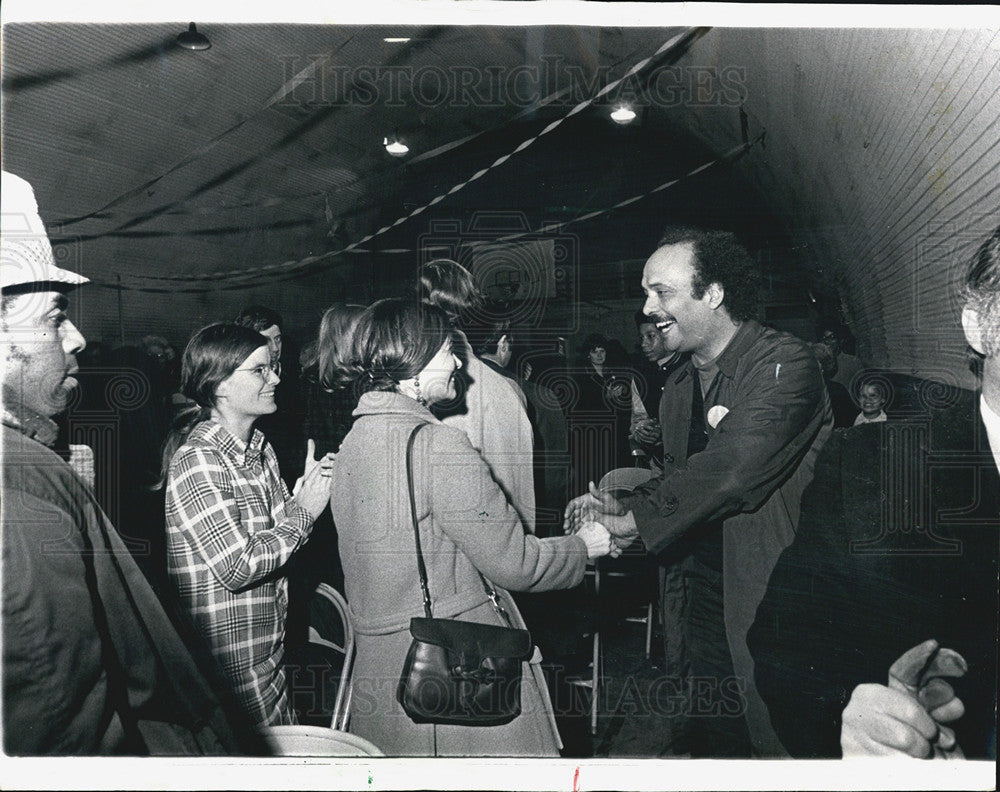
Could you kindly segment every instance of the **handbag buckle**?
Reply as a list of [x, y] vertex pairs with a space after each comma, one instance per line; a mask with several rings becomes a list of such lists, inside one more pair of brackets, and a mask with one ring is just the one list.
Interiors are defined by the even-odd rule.
[[508, 614], [500, 601], [495, 589], [491, 589], [488, 593], [489, 598], [493, 606], [508, 624], [510, 624], [510, 619]]

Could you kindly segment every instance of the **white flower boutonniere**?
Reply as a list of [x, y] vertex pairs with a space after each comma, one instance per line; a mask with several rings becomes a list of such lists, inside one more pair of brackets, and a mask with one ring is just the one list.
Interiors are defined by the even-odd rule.
[[707, 412], [707, 422], [714, 430], [724, 417], [728, 414], [729, 410], [727, 407], [720, 405], [715, 405]]

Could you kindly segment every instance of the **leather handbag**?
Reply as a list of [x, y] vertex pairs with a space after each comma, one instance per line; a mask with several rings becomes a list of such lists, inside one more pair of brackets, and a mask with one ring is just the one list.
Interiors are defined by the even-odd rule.
[[425, 616], [412, 618], [410, 624], [411, 642], [397, 688], [396, 698], [413, 722], [473, 726], [493, 726], [508, 723], [520, 715], [522, 663], [530, 658], [534, 647], [528, 630], [512, 628], [509, 616], [499, 601], [496, 592], [480, 572], [479, 577], [494, 608], [508, 626], [504, 627], [458, 620], [434, 618], [417, 522], [412, 466], [412, 448], [419, 425], [411, 433], [407, 444], [406, 459], [410, 504]]

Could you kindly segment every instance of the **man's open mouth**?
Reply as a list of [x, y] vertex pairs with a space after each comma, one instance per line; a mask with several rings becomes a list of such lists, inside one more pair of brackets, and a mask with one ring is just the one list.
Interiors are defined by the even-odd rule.
[[675, 320], [670, 320], [664, 319], [656, 322], [655, 325], [656, 327], [661, 333], [667, 330], [674, 324], [675, 324]]

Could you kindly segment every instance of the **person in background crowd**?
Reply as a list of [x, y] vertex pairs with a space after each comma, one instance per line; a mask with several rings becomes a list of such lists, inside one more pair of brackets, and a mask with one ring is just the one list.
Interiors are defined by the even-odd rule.
[[252, 305], [241, 310], [234, 321], [239, 325], [251, 328], [265, 337], [267, 344], [271, 365], [280, 377], [283, 346], [283, 321], [280, 313], [261, 305]]
[[652, 319], [644, 314], [640, 308], [634, 318], [640, 341], [640, 346], [644, 360], [638, 364], [636, 374], [632, 379], [632, 413], [629, 438], [643, 454], [649, 467], [657, 474], [663, 470], [663, 445], [660, 425], [658, 420], [660, 400], [666, 376], [681, 363], [681, 353], [668, 351], [663, 338]]
[[330, 495], [328, 456], [317, 463], [308, 452], [304, 476], [296, 485], [294, 497], [281, 480], [276, 455], [254, 423], [276, 409], [274, 393], [279, 380], [265, 337], [249, 328], [233, 324], [213, 324], [195, 333], [183, 353], [182, 389], [196, 405], [178, 418], [163, 455], [167, 473], [166, 510], [168, 573], [193, 624], [215, 658], [248, 716], [259, 726], [295, 723], [282, 664], [287, 606], [287, 582], [281, 567], [307, 540], [316, 517], [325, 509]]
[[473, 352], [485, 364], [493, 370], [517, 384], [517, 378], [507, 367], [512, 355], [513, 345], [513, 336], [511, 332], [510, 323], [506, 321], [498, 321], [483, 328], [483, 332], [477, 333], [475, 338], [471, 337], [474, 332], [473, 328], [466, 328]]
[[302, 455], [305, 440], [302, 430], [305, 416], [304, 409], [304, 400], [298, 389], [299, 375], [294, 369], [294, 362], [283, 360], [282, 354], [286, 347], [283, 334], [283, 319], [278, 312], [261, 305], [252, 305], [243, 309], [234, 320], [236, 324], [253, 329], [266, 338], [271, 364], [281, 381], [275, 395], [277, 410], [261, 418], [257, 426], [273, 447], [286, 484], [290, 485], [303, 474]]
[[835, 354], [827, 344], [819, 343], [813, 343], [810, 347], [820, 364], [834, 416], [834, 428], [843, 428], [853, 425], [856, 412], [856, 408], [848, 390], [845, 386], [835, 380], [834, 377], [837, 372], [837, 362]]
[[494, 371], [474, 354], [464, 334], [459, 328], [462, 322], [474, 318], [483, 306], [483, 297], [468, 271], [458, 263], [447, 259], [438, 259], [420, 266], [417, 290], [421, 302], [444, 310], [456, 331], [456, 353], [463, 364], [457, 382], [458, 392], [455, 399], [436, 405], [435, 413], [445, 424], [461, 428], [489, 466], [495, 478], [519, 514], [526, 529], [533, 533], [535, 529], [532, 428], [526, 412], [526, 399], [514, 381]]
[[[355, 392], [338, 382], [330, 365], [324, 370], [320, 369], [319, 349], [329, 349], [327, 360], [337, 351], [350, 348], [354, 324], [365, 306], [337, 303], [326, 310], [321, 320], [317, 339], [304, 348], [301, 359], [304, 389], [307, 396], [305, 434], [314, 444], [315, 453], [321, 456], [337, 453], [353, 422], [352, 412], [358, 403]], [[286, 644], [297, 656], [308, 638], [309, 606], [318, 583], [326, 582], [342, 593], [344, 589], [343, 572], [340, 564], [336, 529], [329, 510], [324, 510], [315, 521], [310, 539], [306, 546], [292, 556], [288, 569], [289, 591], [289, 609]]]
[[247, 724], [228, 713], [191, 656], [154, 593], [87, 485], [48, 448], [55, 440], [56, 425], [51, 418], [63, 411], [76, 384], [77, 358], [86, 342], [67, 315], [70, 293], [89, 279], [56, 266], [30, 184], [3, 170], [0, 284], [0, 358], [3, 362], [2, 464], [3, 620], [3, 747], [6, 755], [77, 754], [227, 754], [259, 751]]
[[588, 481], [598, 481], [602, 475], [617, 467], [630, 466], [632, 461], [629, 443], [629, 426], [631, 418], [631, 384], [626, 362], [620, 358], [609, 358], [610, 341], [599, 333], [590, 333], [584, 339], [580, 348], [581, 358], [573, 374], [576, 400], [570, 412], [570, 445], [573, 468], [573, 493], [586, 491]]
[[838, 431], [820, 454], [813, 483], [805, 492], [796, 538], [777, 564], [749, 636], [759, 688], [768, 704], [774, 726], [791, 756], [805, 758], [874, 756], [959, 757], [996, 760], [998, 521], [1000, 499], [1000, 232], [998, 228], [976, 253], [964, 272], [961, 320], [981, 392], [955, 391], [950, 403], [932, 405], [924, 415]]
[[[462, 361], [454, 351], [450, 315], [431, 306], [390, 298], [371, 305], [355, 327], [354, 355], [335, 364], [343, 380], [354, 382], [361, 393], [354, 424], [334, 463], [335, 499], [330, 503], [338, 530], [346, 587], [357, 638], [352, 697], [367, 704], [352, 711], [350, 729], [392, 756], [556, 756], [559, 743], [537, 655], [522, 667], [522, 714], [508, 724], [487, 728], [413, 723], [396, 700], [394, 680], [398, 680], [411, 641], [409, 617], [422, 613], [422, 598], [407, 489], [407, 447], [413, 429], [412, 470], [416, 509], [434, 616], [506, 626], [486, 595], [480, 573], [491, 582], [515, 626], [524, 626], [517, 608], [505, 589], [541, 591], [579, 584], [588, 558], [609, 552], [608, 532], [595, 522], [582, 526], [580, 535], [539, 539], [528, 532], [487, 464], [463, 431], [439, 421], [428, 408], [456, 397], [455, 375]], [[320, 367], [326, 370], [326, 348], [322, 348]]]
[[819, 343], [824, 344], [833, 354], [836, 362], [835, 373], [831, 378], [844, 387], [851, 393], [856, 386], [853, 379], [863, 370], [863, 365], [854, 352], [854, 340], [849, 330], [844, 324], [837, 322], [826, 322], [821, 326]]
[[753, 661], [746, 646], [746, 635], [780, 553], [794, 538], [801, 493], [812, 476], [813, 463], [832, 428], [832, 414], [818, 362], [804, 343], [789, 335], [764, 328], [755, 320], [760, 300], [760, 275], [752, 258], [731, 233], [685, 228], [669, 228], [643, 269], [642, 286], [647, 296], [644, 312], [653, 318], [669, 349], [692, 355], [665, 382], [663, 402], [664, 473], [620, 502], [591, 485], [591, 492], [572, 501], [566, 509], [566, 529], [596, 515], [620, 543], [641, 537], [650, 553], [660, 553], [684, 538], [693, 548], [686, 581], [690, 599], [687, 646], [691, 665], [689, 748], [693, 756], [784, 756], [753, 680]]
[[887, 420], [887, 416], [883, 408], [886, 403], [886, 395], [884, 387], [881, 383], [875, 381], [863, 379], [859, 389], [859, 404], [862, 410], [857, 415], [853, 425], [857, 426], [865, 424], [883, 422]]

